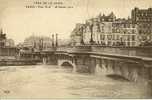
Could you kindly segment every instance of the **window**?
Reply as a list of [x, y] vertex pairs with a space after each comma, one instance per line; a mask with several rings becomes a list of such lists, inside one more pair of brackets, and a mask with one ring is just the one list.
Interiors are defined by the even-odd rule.
[[117, 33], [120, 33], [120, 29], [117, 29]]
[[119, 35], [117, 35], [117, 40], [119, 40]]
[[135, 41], [135, 35], [132, 36], [132, 41]]
[[112, 38], [113, 38], [114, 41], [115, 39], [115, 35], [114, 34]]
[[130, 42], [128, 42], [128, 46], [130, 46]]
[[108, 40], [111, 40], [112, 39], [112, 35], [108, 35]]
[[130, 28], [131, 26], [131, 24], [127, 24], [127, 28]]
[[124, 24], [124, 28], [126, 28], [126, 24]]
[[112, 33], [115, 33], [116, 31], [116, 29], [114, 28], [112, 28]]
[[130, 36], [128, 34], [127, 39], [127, 41], [130, 41]]
[[104, 32], [104, 26], [102, 26], [102, 32]]
[[105, 35], [102, 35], [102, 40], [106, 39], [105, 38]]
[[132, 42], [132, 46], [135, 46], [135, 42]]
[[102, 35], [100, 35], [100, 40], [102, 40]]
[[132, 30], [132, 34], [135, 34], [135, 30]]
[[142, 32], [142, 30], [139, 30], [139, 34], [143, 33]]
[[126, 31], [124, 31], [124, 34], [126, 34]]
[[132, 24], [132, 28], [135, 28], [135, 24]]

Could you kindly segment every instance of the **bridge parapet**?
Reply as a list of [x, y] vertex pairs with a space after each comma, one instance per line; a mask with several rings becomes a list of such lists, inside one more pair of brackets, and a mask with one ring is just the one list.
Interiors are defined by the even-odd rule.
[[109, 55], [123, 56], [136, 57], [144, 57], [151, 58], [152, 56], [152, 47], [120, 47], [116, 46], [118, 47], [101, 46], [85, 46], [81, 45], [83, 46], [66, 47], [58, 47], [56, 51], [62, 51], [71, 53], [73, 52], [80, 53], [78, 52], [83, 53], [83, 52], [88, 53], [95, 53], [99, 54], [98, 53], [106, 55], [106, 54]]
[[72, 49], [72, 47], [63, 46], [65, 47], [61, 46], [63, 47], [57, 47], [56, 51], [62, 51], [66, 52]]
[[73, 47], [58, 47], [56, 51], [60, 51], [69, 52], [91, 52], [91, 48], [92, 50], [91, 46], [75, 46]]
[[119, 46], [115, 47], [103, 46], [92, 46], [92, 52], [95, 52], [100, 53], [98, 52], [103, 53], [112, 54], [117, 55], [115, 54], [122, 55], [132, 56], [147, 57], [152, 57], [152, 47], [117, 47]]

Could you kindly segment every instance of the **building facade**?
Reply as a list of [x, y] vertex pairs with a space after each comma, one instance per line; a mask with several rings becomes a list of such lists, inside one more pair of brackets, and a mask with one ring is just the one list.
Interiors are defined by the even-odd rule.
[[32, 48], [34, 48], [36, 50], [47, 49], [52, 47], [52, 39], [48, 37], [43, 37], [35, 36], [31, 36], [27, 38], [26, 38], [22, 44], [23, 47]]
[[[117, 46], [130, 46], [128, 47], [137, 46], [151, 46], [152, 44], [152, 8], [144, 9], [134, 8], [131, 13], [131, 18], [126, 19], [124, 18], [116, 18], [115, 14], [112, 12], [108, 15], [104, 15], [99, 14], [97, 17], [86, 20], [85, 24], [81, 24], [80, 26], [82, 27], [77, 27], [77, 29], [75, 33], [78, 34], [75, 39], [77, 38], [78, 39], [77, 42], [82, 43], [84, 42], [85, 45], [95, 44], [98, 45]], [[83, 42], [82, 41], [83, 39]]]
[[15, 47], [14, 46], [14, 41], [11, 39], [7, 39], [6, 34], [4, 34], [1, 28], [0, 35], [0, 60], [11, 59], [15, 59], [17, 57], [18, 53], [18, 49]]
[[127, 46], [136, 46], [140, 45], [137, 43], [139, 43], [137, 38], [138, 36], [137, 24], [133, 23], [131, 19], [126, 19], [128, 20], [124, 19], [120, 19], [116, 20], [116, 21], [112, 23], [112, 29], [113, 27], [112, 32], [112, 45], [115, 46], [120, 46], [118, 45]]
[[0, 34], [0, 47], [14, 47], [15, 45], [14, 40], [12, 39], [7, 39], [6, 34], [2, 32], [4, 31], [1, 29]]
[[93, 44], [98, 44], [107, 45], [109, 43], [109, 39], [108, 41], [107, 37], [112, 34], [112, 22], [116, 20], [116, 18], [114, 14], [112, 13], [114, 12], [110, 13], [110, 14], [106, 16], [103, 14], [104, 15], [99, 14], [99, 16], [95, 18], [90, 19], [86, 21], [83, 34], [83, 39], [85, 44], [90, 44], [91, 39], [92, 37]]
[[130, 18], [128, 19], [116, 19], [116, 17], [113, 12], [108, 15], [107, 16], [103, 14], [104, 15], [98, 14], [100, 15], [95, 18], [93, 18], [86, 20], [85, 24], [77, 24], [76, 27], [73, 32], [75, 35], [71, 38], [73, 38], [73, 40], [77, 41], [77, 45], [79, 42], [79, 44], [83, 43], [86, 45], [95, 44], [93, 45], [98, 45], [115, 46], [138, 46], [138, 38], [137, 40], [138, 35], [137, 24], [133, 22]]
[[84, 44], [83, 37], [83, 33], [85, 29], [84, 26], [84, 24], [82, 24], [78, 23], [78, 25], [77, 23], [71, 34], [71, 45], [79, 45]]
[[5, 45], [8, 47], [14, 47], [15, 45], [15, 43], [13, 39], [7, 39]]
[[152, 8], [144, 9], [134, 8], [131, 13], [131, 15], [133, 22], [137, 24], [138, 25], [139, 37], [138, 36], [141, 45], [149, 42], [150, 44], [152, 41]]

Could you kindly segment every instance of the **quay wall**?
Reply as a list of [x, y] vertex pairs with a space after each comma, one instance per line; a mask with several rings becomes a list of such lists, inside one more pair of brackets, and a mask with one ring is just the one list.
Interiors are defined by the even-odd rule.
[[0, 66], [14, 66], [27, 65], [35, 65], [41, 61], [37, 60], [1, 60], [0, 62]]

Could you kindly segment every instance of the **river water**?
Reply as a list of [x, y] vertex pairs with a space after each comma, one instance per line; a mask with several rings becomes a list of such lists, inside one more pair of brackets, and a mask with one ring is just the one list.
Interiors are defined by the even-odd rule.
[[0, 67], [0, 97], [3, 98], [144, 98], [144, 94], [142, 86], [135, 83], [124, 80], [120, 78], [114, 78], [108, 77], [104, 75], [86, 74], [84, 73], [76, 73], [72, 72], [72, 69], [63, 68], [58, 66], [46, 65], [36, 65], [32, 66], [18, 66]]

